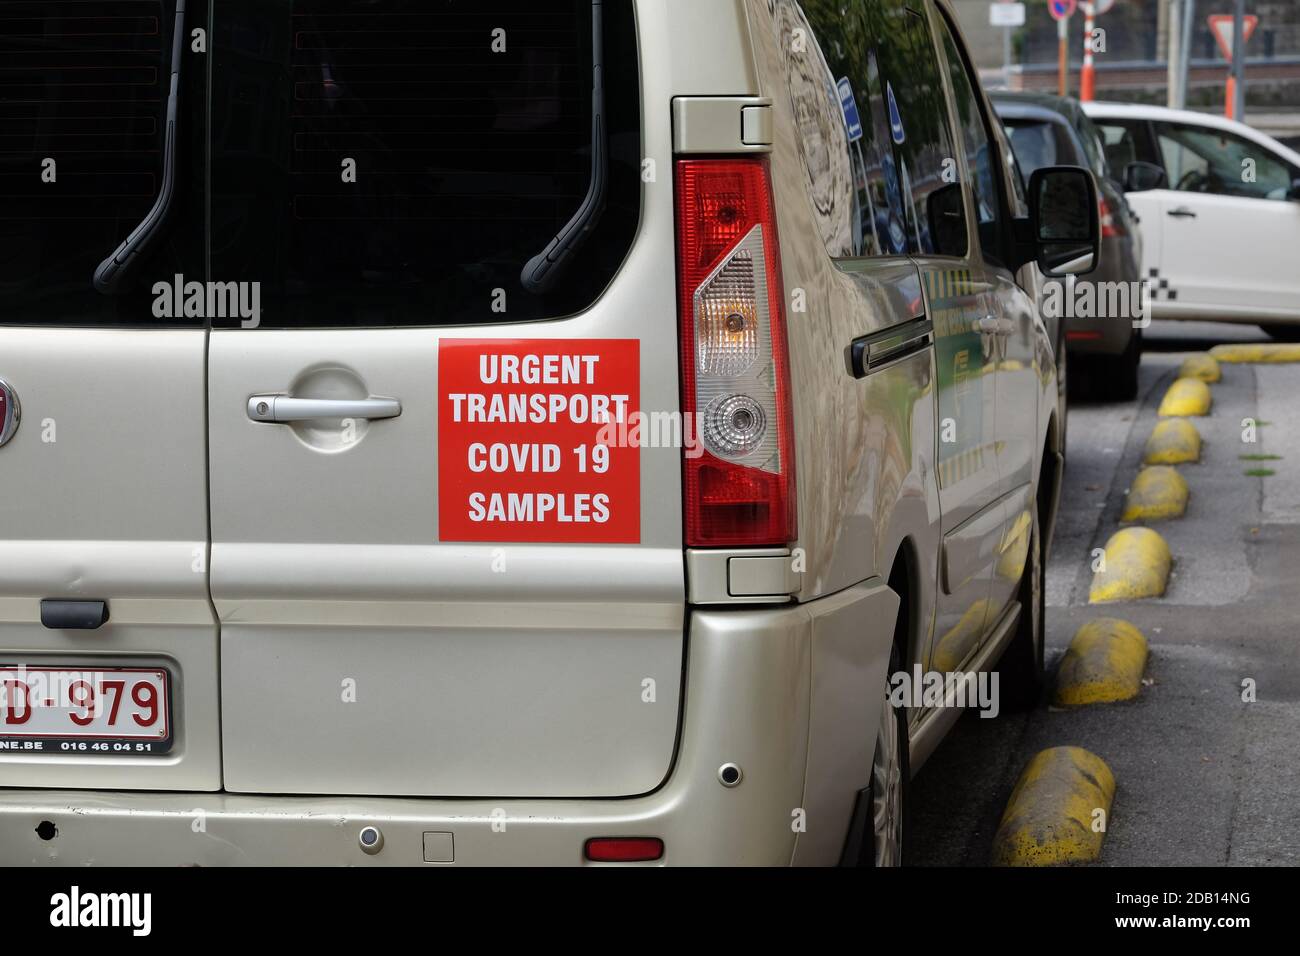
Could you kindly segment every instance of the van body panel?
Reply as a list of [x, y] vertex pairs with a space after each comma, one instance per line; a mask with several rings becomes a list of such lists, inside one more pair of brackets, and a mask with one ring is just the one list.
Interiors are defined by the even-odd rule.
[[[204, 397], [202, 391], [205, 332], [197, 330], [0, 327], [1, 376], [22, 400], [23, 421], [1, 450], [5, 488], [0, 514], [0, 663], [92, 673], [112, 668], [164, 668], [170, 677], [172, 745], [164, 755], [80, 752], [37, 753], [9, 750], [0, 755], [0, 785], [131, 789], [214, 790], [220, 787], [217, 626], [208, 598]], [[42, 625], [41, 600], [105, 600], [109, 621], [94, 630], [53, 629]], [[23, 731], [19, 712], [6, 709], [0, 730]]]

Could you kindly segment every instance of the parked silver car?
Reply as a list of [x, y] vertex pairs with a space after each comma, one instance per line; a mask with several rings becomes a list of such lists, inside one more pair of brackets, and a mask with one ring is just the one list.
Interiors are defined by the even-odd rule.
[[[1141, 178], [1148, 170], [1111, 169], [1104, 154], [1101, 133], [1084, 112], [1077, 100], [1041, 93], [993, 92], [992, 102], [1006, 128], [1024, 176], [1046, 165], [1065, 164], [1089, 168], [1096, 178], [1102, 230], [1101, 254], [1095, 271], [1085, 280], [1097, 293], [1112, 285], [1125, 291], [1118, 311], [1104, 307], [1077, 309], [1072, 306], [1081, 299], [1071, 279], [1063, 283], [1061, 301], [1071, 306], [1048, 318], [1060, 318], [1076, 378], [1082, 373], [1093, 387], [1109, 397], [1124, 400], [1136, 397], [1144, 317], [1141, 296], [1142, 239], [1137, 217], [1127, 199], [1123, 177], [1128, 174], [1131, 184], [1147, 186]], [[1104, 293], [1094, 300], [1108, 304], [1120, 297], [1107, 298]]]

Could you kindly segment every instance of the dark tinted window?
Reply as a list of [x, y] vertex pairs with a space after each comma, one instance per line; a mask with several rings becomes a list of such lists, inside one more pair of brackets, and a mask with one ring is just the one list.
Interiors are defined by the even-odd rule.
[[854, 250], [859, 255], [920, 253], [962, 256], [966, 251], [966, 225], [960, 183], [951, 162], [955, 154], [937, 53], [923, 5], [894, 0], [804, 0], [801, 6], [825, 61], [826, 91], [846, 128], [855, 202]]
[[909, 249], [916, 252], [958, 256], [966, 254], [965, 212], [960, 183], [954, 181], [953, 161], [956, 154], [935, 45], [924, 8], [887, 0], [867, 5], [868, 16], [876, 21], [871, 33], [880, 38], [877, 53], [886, 82], [887, 116], [902, 185], [909, 227]]
[[[640, 212], [640, 156], [636, 50], [630, 3], [604, 3], [604, 56], [610, 171], [607, 205], [595, 231], [550, 294], [531, 294], [519, 282], [522, 265], [543, 249], [581, 205], [590, 181], [592, 34], [590, 0], [442, 2], [403, 0], [228, 0], [217, 7], [215, 25], [212, 272], [215, 280], [260, 280], [263, 326], [334, 325], [425, 325], [517, 321], [569, 314], [590, 305], [608, 283], [630, 245]], [[345, 165], [355, 164], [355, 181], [345, 181]]]
[[1008, 118], [1005, 122], [1020, 168], [1026, 178], [1042, 167], [1056, 165], [1078, 165], [1078, 159], [1068, 139], [1068, 135], [1062, 125], [1053, 122], [1014, 118]]
[[[99, 326], [179, 324], [187, 320], [159, 319], [154, 316], [152, 284], [180, 273], [197, 280], [203, 279], [203, 193], [202, 156], [205, 74], [202, 55], [189, 53], [188, 28], [182, 56], [181, 110], [176, 193], [162, 232], [144, 255], [122, 294], [102, 295], [91, 282], [99, 263], [112, 254], [152, 208], [162, 183], [163, 146], [175, 7], [173, 0], [44, 0], [33, 2], [0, 1], [0, 322]], [[205, 3], [190, 0], [186, 26], [206, 22]]]
[[967, 167], [965, 177], [973, 198], [982, 251], [985, 255], [997, 257], [1000, 249], [1002, 218], [1000, 196], [995, 180], [997, 155], [969, 72], [970, 68], [946, 22], [942, 29], [945, 54], [964, 143]]

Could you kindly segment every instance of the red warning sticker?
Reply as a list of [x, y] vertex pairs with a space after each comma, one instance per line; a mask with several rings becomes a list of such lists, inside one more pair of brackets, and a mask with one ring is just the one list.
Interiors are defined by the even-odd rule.
[[499, 339], [442, 339], [439, 345], [439, 538], [443, 541], [586, 543], [640, 543], [639, 446], [611, 441], [639, 409], [639, 341], [632, 339], [503, 340]]

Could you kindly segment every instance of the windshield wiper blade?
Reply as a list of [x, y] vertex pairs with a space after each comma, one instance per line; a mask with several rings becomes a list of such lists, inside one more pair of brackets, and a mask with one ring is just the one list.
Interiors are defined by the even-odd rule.
[[528, 261], [521, 272], [521, 282], [526, 290], [540, 295], [548, 291], [562, 274], [575, 253], [594, 229], [604, 209], [608, 174], [607, 133], [604, 114], [602, 0], [592, 0], [592, 32], [593, 36], [591, 161], [590, 183], [584, 200], [573, 216], [543, 250]]
[[147, 246], [162, 229], [172, 208], [175, 191], [180, 80], [184, 31], [185, 0], [176, 0], [169, 89], [164, 140], [162, 187], [153, 206], [142, 220], [114, 252], [99, 265], [94, 274], [93, 284], [98, 291], [105, 294], [114, 294], [120, 290], [124, 281]]

